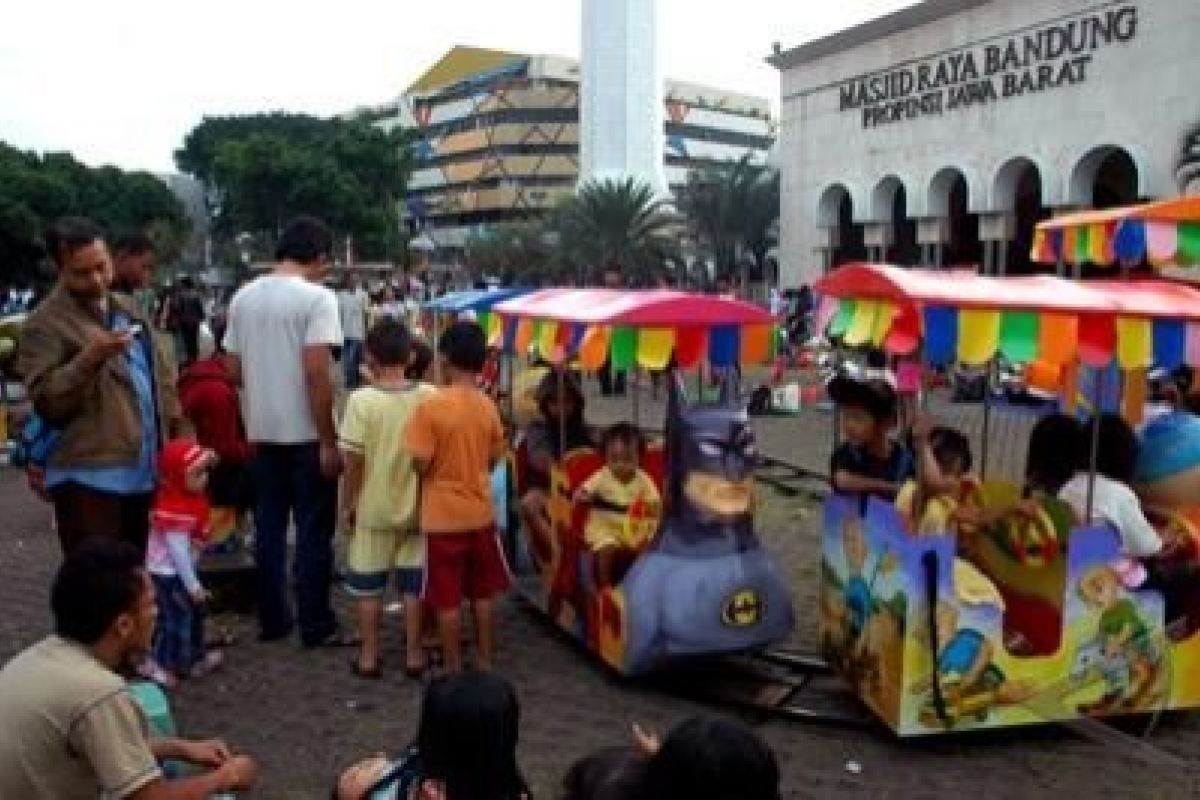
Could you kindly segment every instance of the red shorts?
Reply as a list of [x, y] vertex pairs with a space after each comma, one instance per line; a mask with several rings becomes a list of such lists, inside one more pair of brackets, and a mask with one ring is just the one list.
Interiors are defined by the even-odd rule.
[[426, 534], [426, 557], [422, 595], [422, 599], [438, 610], [457, 610], [464, 599], [485, 600], [507, 591], [511, 583], [511, 573], [500, 544], [495, 525], [480, 529], [464, 532]]

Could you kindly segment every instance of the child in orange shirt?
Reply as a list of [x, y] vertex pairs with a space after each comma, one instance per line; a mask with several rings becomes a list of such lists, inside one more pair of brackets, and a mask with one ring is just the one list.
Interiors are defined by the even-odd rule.
[[471, 600], [477, 641], [477, 668], [491, 669], [493, 652], [492, 599], [507, 589], [512, 579], [497, 534], [491, 498], [490, 473], [494, 464], [503, 456], [505, 447], [503, 428], [493, 401], [477, 388], [477, 378], [486, 358], [486, 338], [476, 323], [457, 322], [442, 334], [438, 345], [444, 388], [416, 409], [405, 431], [405, 446], [422, 476], [419, 525], [427, 543], [423, 600], [436, 610], [445, 668], [453, 674], [462, 670], [461, 639], [461, 605], [464, 598]]

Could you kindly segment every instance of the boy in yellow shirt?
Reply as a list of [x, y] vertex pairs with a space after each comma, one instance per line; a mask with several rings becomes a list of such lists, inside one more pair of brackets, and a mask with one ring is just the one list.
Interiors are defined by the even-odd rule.
[[402, 322], [385, 317], [370, 328], [365, 343], [370, 385], [354, 391], [347, 400], [338, 440], [345, 464], [342, 492], [342, 515], [349, 533], [345, 581], [347, 591], [357, 599], [361, 650], [351, 669], [360, 677], [379, 678], [379, 637], [383, 597], [393, 572], [403, 598], [406, 634], [406, 671], [420, 671], [423, 660], [421, 637], [422, 605], [420, 599], [424, 545], [417, 523], [419, 476], [403, 446], [405, 428], [418, 406], [435, 392], [432, 387], [410, 381], [405, 374], [410, 361], [411, 336]]
[[620, 423], [609, 428], [602, 437], [601, 446], [607, 464], [587, 480], [577, 493], [576, 501], [590, 506], [584, 533], [585, 543], [595, 556], [597, 589], [618, 584], [634, 558], [645, 547], [656, 531], [661, 515], [661, 499], [657, 488], [648, 474], [640, 468], [640, 458], [644, 445], [640, 432], [629, 423]]

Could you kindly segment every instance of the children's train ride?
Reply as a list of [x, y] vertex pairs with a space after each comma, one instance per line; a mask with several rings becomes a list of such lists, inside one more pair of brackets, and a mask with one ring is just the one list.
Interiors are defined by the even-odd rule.
[[[824, 515], [820, 634], [825, 654], [865, 703], [899, 735], [920, 735], [1200, 706], [1200, 593], [1196, 577], [1200, 538], [1200, 420], [1181, 412], [1150, 421], [1143, 433], [1135, 486], [1164, 543], [1161, 552], [1144, 560], [1129, 553], [1117, 524], [1094, 513], [1100, 417], [1086, 432], [1092, 453], [1090, 486], [1082, 515], [1052, 494], [1034, 494], [991, 480], [951, 497], [935, 531], [923, 530], [920, 520], [906, 519], [889, 500], [831, 496]], [[1139, 386], [1151, 365], [1173, 369], [1194, 355], [1188, 344], [1200, 323], [1200, 290], [1163, 280], [1080, 283], [1049, 277], [1001, 278], [860, 264], [844, 267], [821, 280], [816, 290], [831, 300], [823, 315], [833, 335], [849, 346], [875, 345], [893, 355], [937, 366], [990, 364], [999, 355], [1017, 364], [1040, 359], [1060, 373], [1062, 410], [1074, 413], [1082, 374], [1116, 367], [1124, 372], [1124, 412], [1137, 425], [1145, 398]]]
[[[737, 390], [738, 365], [768, 360], [774, 321], [758, 307], [737, 301], [666, 291], [631, 292], [550, 289], [499, 303], [483, 324], [508, 353], [528, 353], [531, 345], [546, 362], [594, 371], [607, 363], [616, 371], [634, 366], [669, 373], [669, 409], [664, 440], [647, 443], [635, 462], [653, 485], [643, 496], [612, 498], [592, 489], [598, 472], [616, 468], [612, 448], [603, 454], [589, 447], [562, 453], [550, 469], [543, 524], [526, 525], [524, 543], [535, 565], [522, 584], [528, 596], [560, 627], [575, 636], [607, 665], [627, 675], [645, 674], [683, 657], [752, 651], [785, 638], [793, 628], [793, 611], [788, 579], [760, 543], [754, 529], [754, 488], [755, 438]], [[689, 401], [680, 373], [707, 364], [723, 375], [721, 397], [713, 404]], [[528, 443], [517, 443], [513, 469], [518, 497], [527, 495], [532, 479]], [[587, 530], [590, 516], [598, 511], [619, 521], [610, 532], [593, 535]], [[548, 381], [569, 379], [561, 372], [550, 371]]]

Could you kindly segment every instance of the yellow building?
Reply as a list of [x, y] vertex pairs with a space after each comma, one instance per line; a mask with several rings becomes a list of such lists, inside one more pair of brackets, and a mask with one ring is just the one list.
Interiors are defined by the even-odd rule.
[[[526, 218], [550, 207], [574, 191], [579, 175], [579, 65], [574, 60], [459, 46], [450, 50], [393, 102], [355, 111], [380, 126], [402, 126], [419, 132], [415, 148], [417, 162], [403, 213], [413, 227], [425, 231], [440, 249], [461, 249], [468, 237], [492, 224]], [[665, 170], [672, 190], [684, 184], [690, 170], [736, 160], [749, 153], [753, 162], [764, 164], [775, 133], [767, 100], [670, 80], [665, 88]]]

